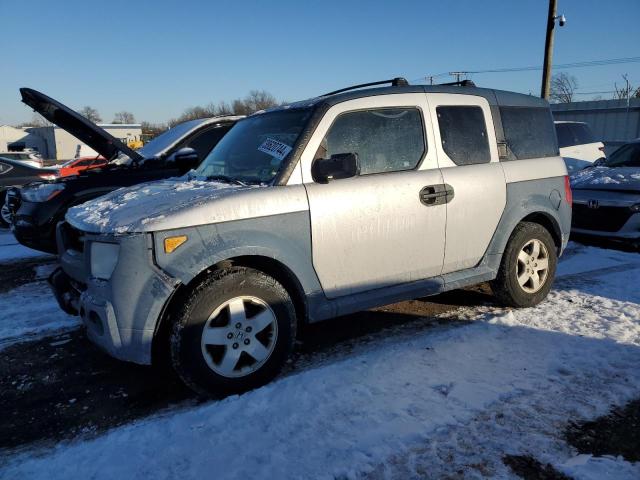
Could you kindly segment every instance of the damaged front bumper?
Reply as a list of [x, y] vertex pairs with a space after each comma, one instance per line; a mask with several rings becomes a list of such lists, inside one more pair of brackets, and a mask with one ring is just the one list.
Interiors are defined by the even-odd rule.
[[[154, 334], [166, 304], [179, 283], [157, 268], [153, 260], [153, 243], [150, 234], [136, 234], [116, 236], [108, 236], [74, 231], [69, 225], [63, 223], [58, 226], [58, 244], [61, 267], [51, 275], [49, 282], [61, 308], [68, 313], [79, 315], [86, 327], [88, 338], [115, 358], [140, 364], [150, 364]], [[92, 242], [106, 241], [121, 244], [119, 257], [109, 280], [96, 279], [91, 274], [90, 250]]]

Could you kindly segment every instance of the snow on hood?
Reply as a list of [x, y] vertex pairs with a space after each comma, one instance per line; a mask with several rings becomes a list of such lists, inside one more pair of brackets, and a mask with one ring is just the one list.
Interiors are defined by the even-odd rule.
[[640, 192], [640, 168], [634, 167], [616, 167], [614, 168], [602, 166], [582, 170], [571, 175], [571, 183], [573, 189], [579, 189], [626, 190], [636, 190]]
[[206, 181], [184, 177], [180, 177], [145, 183], [120, 189], [70, 209], [65, 219], [74, 226], [84, 231], [99, 233], [121, 233], [151, 231], [157, 229], [164, 219], [181, 211], [199, 206], [205, 205], [217, 199], [240, 190], [255, 188], [257, 186], [244, 186], [214, 181]]

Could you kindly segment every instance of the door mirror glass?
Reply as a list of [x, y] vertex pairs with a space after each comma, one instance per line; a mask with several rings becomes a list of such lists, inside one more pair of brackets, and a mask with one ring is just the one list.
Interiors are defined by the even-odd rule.
[[358, 156], [356, 153], [341, 153], [332, 155], [330, 158], [318, 158], [314, 160], [311, 170], [313, 180], [318, 183], [327, 183], [331, 180], [350, 178], [359, 175], [360, 171]]

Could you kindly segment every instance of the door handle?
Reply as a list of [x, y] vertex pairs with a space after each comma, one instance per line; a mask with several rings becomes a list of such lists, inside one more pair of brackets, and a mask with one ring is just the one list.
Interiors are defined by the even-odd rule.
[[432, 206], [445, 204], [450, 202], [454, 197], [454, 191], [453, 187], [447, 184], [437, 184], [435, 185], [426, 186], [421, 189], [419, 196], [421, 203], [427, 206]]

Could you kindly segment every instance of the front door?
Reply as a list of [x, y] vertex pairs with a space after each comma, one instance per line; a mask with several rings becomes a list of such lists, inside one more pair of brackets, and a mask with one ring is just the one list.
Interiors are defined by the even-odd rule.
[[[326, 296], [332, 298], [440, 275], [443, 260], [446, 208], [443, 198], [429, 194], [439, 191], [443, 183], [433, 147], [433, 135], [424, 94], [402, 94], [352, 100], [334, 106], [325, 114], [302, 156], [303, 177], [309, 200], [312, 235], [313, 263]], [[313, 158], [326, 158], [339, 153], [354, 153], [358, 155], [361, 171], [359, 176], [319, 184], [312, 180], [310, 171]]]

